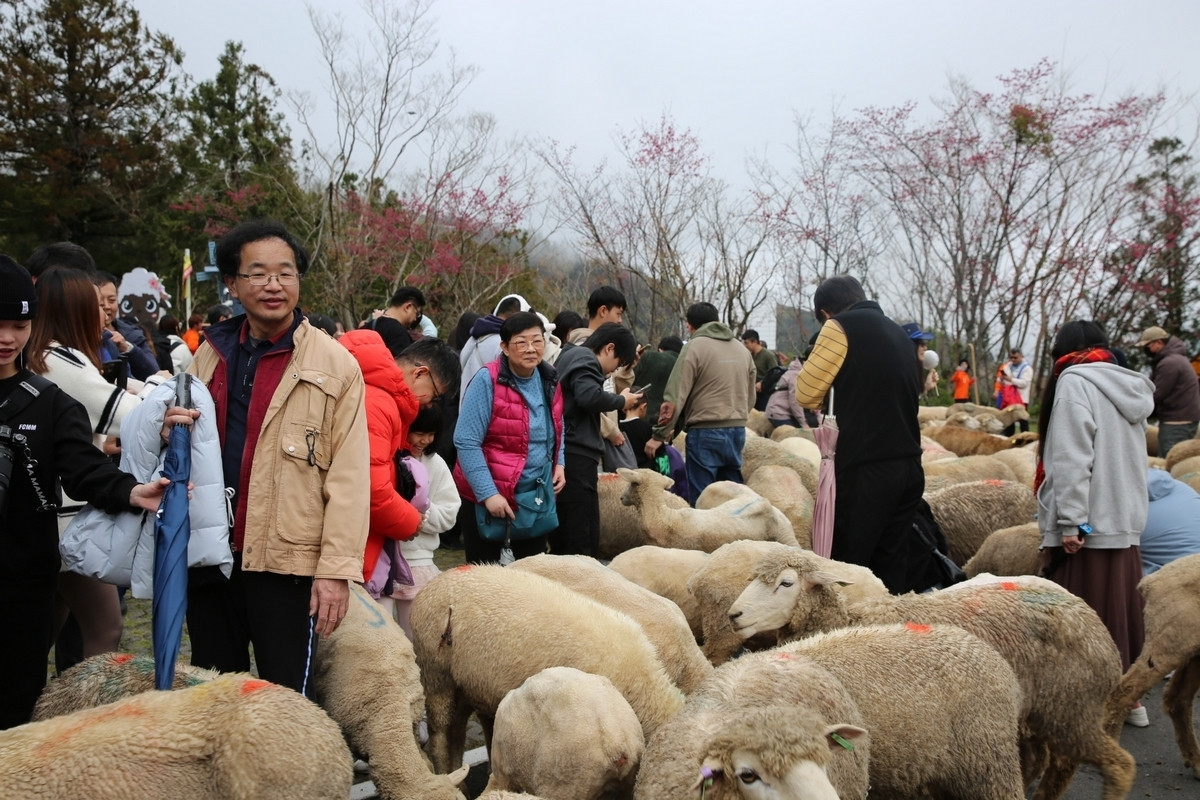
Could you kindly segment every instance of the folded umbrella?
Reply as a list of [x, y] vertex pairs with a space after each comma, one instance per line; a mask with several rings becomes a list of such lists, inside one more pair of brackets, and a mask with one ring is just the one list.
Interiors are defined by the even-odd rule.
[[[172, 482], [165, 489], [156, 517], [153, 575], [152, 626], [152, 643], [155, 660], [155, 689], [164, 690], [172, 688], [176, 661], [179, 654], [187, 605], [188, 549], [190, 530], [188, 487], [191, 470], [191, 431], [188, 425], [175, 425], [170, 432], [162, 473]], [[176, 400], [178, 406], [192, 408], [190, 385], [191, 376], [185, 373], [177, 377]]]
[[814, 438], [821, 455], [817, 491], [817, 495], [815, 499], [812, 523], [812, 548], [815, 553], [827, 558], [831, 556], [836, 500], [835, 454], [839, 432], [834, 411], [834, 391], [832, 386], [829, 391], [828, 411], [825, 415], [820, 426], [813, 431]]

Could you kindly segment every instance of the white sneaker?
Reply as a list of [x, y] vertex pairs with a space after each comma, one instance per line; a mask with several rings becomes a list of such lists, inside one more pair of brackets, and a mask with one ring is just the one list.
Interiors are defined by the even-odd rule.
[[1132, 709], [1128, 714], [1124, 724], [1142, 728], [1149, 726], [1148, 714], [1145, 706], [1139, 706]]

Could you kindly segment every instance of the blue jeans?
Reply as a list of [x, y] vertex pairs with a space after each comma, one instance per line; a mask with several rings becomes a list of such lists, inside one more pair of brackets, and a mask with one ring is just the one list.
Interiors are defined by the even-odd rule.
[[745, 432], [744, 426], [723, 428], [692, 428], [687, 433], [685, 462], [686, 472], [689, 484], [690, 504], [695, 507], [696, 500], [707, 486], [715, 481], [726, 480], [744, 482], [741, 471]]

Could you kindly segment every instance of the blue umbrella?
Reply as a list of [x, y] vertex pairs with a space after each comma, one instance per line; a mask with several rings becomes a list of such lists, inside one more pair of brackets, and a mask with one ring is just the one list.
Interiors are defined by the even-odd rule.
[[[152, 623], [152, 641], [155, 660], [155, 689], [164, 690], [172, 688], [176, 661], [179, 654], [187, 605], [188, 546], [190, 535], [188, 487], [191, 469], [191, 433], [189, 425], [175, 425], [170, 431], [163, 473], [172, 482], [165, 489], [156, 517], [153, 576]], [[176, 377], [176, 405], [192, 409], [190, 385], [191, 376], [185, 373]]]

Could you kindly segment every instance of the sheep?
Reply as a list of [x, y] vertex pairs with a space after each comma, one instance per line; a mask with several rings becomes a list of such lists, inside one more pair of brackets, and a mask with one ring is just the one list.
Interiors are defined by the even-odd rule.
[[[699, 510], [713, 509], [742, 497], [742, 503], [748, 500], [767, 499], [746, 484], [730, 481], [716, 481], [708, 485], [696, 501], [695, 508]], [[789, 517], [769, 501], [774, 522], [770, 539], [789, 546], [798, 546], [796, 531]], [[776, 472], [783, 470], [795, 476], [794, 471], [787, 467], [779, 467], [768, 465], [757, 470], [754, 478], [761, 480], [763, 471]], [[808, 494], [796, 479], [796, 485], [801, 491], [800, 499]], [[808, 531], [811, 539], [811, 518]]]
[[927, 491], [934, 489], [936, 481], [930, 479], [945, 478], [947, 484], [953, 484], [986, 480], [998, 480], [1013, 481], [1017, 478], [1006, 464], [990, 456], [974, 455], [957, 458], [924, 463]]
[[344, 731], [352, 748], [368, 761], [376, 789], [383, 800], [419, 797], [429, 800], [464, 800], [459, 788], [468, 775], [469, 767], [456, 762], [456, 770], [447, 775], [433, 774], [414, 732], [424, 713], [424, 696], [412, 645], [396, 621], [357, 584], [351, 582], [351, 594], [346, 615], [334, 633], [320, 637], [314, 663], [313, 677], [315, 698]]
[[478, 800], [542, 800], [542, 798], [526, 793], [520, 793], [498, 790], [491, 790], [479, 795]]
[[773, 427], [765, 413], [756, 409], [751, 409], [749, 413], [746, 425], [747, 430], [760, 437], [769, 437]]
[[1011, 469], [1017, 482], [1032, 489], [1036, 470], [1037, 457], [1036, 448], [1030, 448], [1026, 446], [1022, 446], [1001, 450], [992, 454], [992, 458], [1005, 464]]
[[1041, 769], [1032, 756], [1048, 748], [1052, 761], [1038, 788], [1037, 798], [1059, 797], [1080, 761], [1095, 764], [1105, 776], [1105, 800], [1125, 797], [1135, 777], [1134, 760], [1105, 729], [1105, 702], [1120, 679], [1120, 660], [1110, 635], [1095, 612], [1083, 601], [1050, 581], [1030, 576], [998, 579], [988, 574], [940, 592], [871, 598], [849, 603], [833, 589], [836, 580], [792, 555], [784, 558], [770, 552], [755, 567], [755, 580], [728, 609], [735, 633], [746, 638], [767, 633], [793, 638], [849, 626], [901, 621], [958, 625], [992, 645], [1010, 663], [1022, 685], [1023, 744], [1028, 745], [1025, 778], [1031, 781]]
[[252, 800], [275, 795], [316, 800], [348, 796], [353, 778], [351, 755], [337, 725], [319, 707], [290, 689], [246, 676], [226, 675], [196, 686], [168, 692], [148, 692], [95, 708], [31, 723], [0, 732], [0, 796], [27, 798], [84, 797], [117, 800], [138, 797], [185, 797], [200, 800]]
[[[599, 476], [597, 485], [600, 511], [600, 532], [598, 553], [601, 558], [610, 559], [627, 550], [647, 544], [646, 532], [637, 509], [621, 502], [621, 497], [628, 487], [628, 482], [616, 473], [603, 473]], [[685, 499], [664, 489], [657, 501], [666, 507], [676, 509], [685, 507], [689, 504]]]
[[790, 424], [782, 424], [772, 429], [767, 437], [773, 441], [777, 442], [781, 442], [785, 439], [795, 437], [800, 435], [802, 429]]
[[1109, 703], [1109, 725], [1118, 728], [1132, 704], [1168, 673], [1174, 671], [1163, 694], [1163, 707], [1173, 724], [1175, 735], [1185, 766], [1191, 767], [1196, 778], [1200, 780], [1200, 748], [1192, 722], [1192, 709], [1200, 684], [1200, 553], [1177, 559], [1141, 580], [1138, 587], [1145, 601], [1145, 642], [1141, 653], [1122, 678]]
[[691, 692], [712, 671], [712, 667], [699, 648], [683, 612], [672, 602], [634, 583], [593, 559], [581, 556], [543, 554], [517, 560], [508, 568], [536, 573], [559, 583], [604, 605], [629, 615], [639, 624], [651, 643], [673, 682], [686, 694]]
[[[1189, 477], [1193, 476], [1200, 471], [1200, 456], [1195, 455], [1174, 461], [1168, 471], [1175, 478], [1182, 481], [1187, 482]], [[1172, 448], [1173, 453], [1176, 448]]]
[[1034, 519], [1037, 511], [1037, 502], [1030, 487], [1014, 481], [985, 480], [951, 486], [925, 494], [928, 504], [946, 539], [949, 557], [959, 565], [965, 564], [994, 530], [1025, 523]]
[[490, 739], [491, 721], [503, 696], [546, 667], [567, 666], [608, 677], [632, 706], [648, 736], [683, 705], [683, 695], [668, 677], [641, 628], [632, 619], [540, 575], [489, 565], [466, 565], [443, 572], [428, 583], [413, 602], [411, 613], [415, 652], [425, 690], [430, 754], [439, 772], [461, 761], [467, 718], [474, 708]]
[[675, 603], [683, 613], [696, 641], [702, 640], [703, 635], [702, 617], [698, 601], [688, 590], [687, 585], [692, 576], [710, 556], [706, 552], [646, 545], [623, 552], [612, 559], [609, 568], [636, 584]]
[[1004, 576], [1035, 575], [1040, 574], [1040, 551], [1042, 538], [1036, 521], [997, 530], [986, 538], [978, 550], [962, 567], [969, 579], [985, 573]]
[[826, 559], [809, 552], [770, 542], [741, 541], [726, 545], [714, 552], [688, 581], [688, 589], [698, 602], [701, 612], [703, 653], [715, 665], [723, 664], [741, 648], [758, 649], [771, 646], [778, 640], [775, 636], [760, 637], [753, 641], [744, 641], [731, 627], [728, 615], [728, 608], [754, 578], [754, 567], [767, 553], [782, 558], [796, 552], [821, 564], [829, 574], [837, 575], [846, 585], [838, 588], [854, 600], [887, 593], [886, 586], [866, 568]]
[[[155, 663], [152, 657], [112, 652], [90, 657], [71, 667], [46, 686], [35, 705], [31, 720], [39, 721], [92, 708], [153, 690], [155, 686]], [[172, 688], [177, 690], [206, 683], [220, 676], [218, 672], [177, 662]]]
[[634, 712], [609, 679], [567, 667], [552, 667], [535, 674], [505, 696], [496, 710], [490, 759], [490, 776], [485, 790], [525, 791], [552, 798], [578, 798], [582, 800], [607, 800], [612, 797], [630, 799], [644, 747], [643, 731]]
[[971, 455], [987, 455], [1011, 448], [1013, 444], [1009, 438], [978, 430], [972, 430], [958, 426], [947, 425], [926, 429], [925, 435], [936, 441], [960, 457]]
[[1166, 456], [1166, 463], [1165, 467], [1168, 472], [1179, 462], [1195, 456], [1200, 456], [1200, 439], [1195, 438], [1182, 441], [1172, 447], [1170, 452]]
[[759, 467], [770, 464], [790, 467], [796, 471], [810, 495], [816, 496], [818, 470], [808, 461], [795, 455], [779, 443], [760, 437], [747, 437], [742, 452], [742, 472], [743, 480], [748, 482]]
[[[397, 624], [356, 584], [352, 584], [347, 615], [334, 633], [319, 639], [312, 678], [315, 698], [344, 731], [352, 747], [368, 759], [377, 791], [384, 800], [416, 796], [438, 800], [463, 800], [457, 787], [466, 779], [469, 768], [464, 766], [449, 775], [433, 775], [415, 738], [414, 727], [424, 713], [424, 699], [411, 644]], [[154, 660], [126, 654], [104, 654], [86, 659], [46, 687], [35, 708], [35, 719], [88, 708], [154, 689]], [[216, 678], [220, 673], [177, 663], [174, 689], [190, 686]]]
[[918, 406], [918, 423], [937, 421], [944, 421], [947, 415], [948, 407], [938, 406]]
[[847, 628], [788, 643], [771, 652], [807, 657], [837, 676], [859, 708], [870, 737], [870, 795], [901, 800], [936, 797], [978, 800], [1024, 800], [1018, 741], [1018, 716], [1022, 692], [1011, 667], [997, 652], [958, 626], [908, 623]]
[[798, 546], [807, 549], [811, 549], [812, 527], [812, 518], [814, 506], [814, 496], [808, 492], [798, 474], [788, 466], [766, 465], [756, 470], [747, 482], [747, 486], [769, 501], [789, 519]]
[[785, 531], [779, 526], [774, 507], [762, 497], [737, 498], [712, 509], [679, 508], [673, 510], [660, 502], [661, 489], [671, 485], [671, 479], [652, 470], [619, 468], [618, 473], [630, 483], [621, 501], [638, 509], [650, 544], [711, 552], [727, 542], [745, 539], [770, 540], [785, 535], [795, 544], [790, 524]]
[[821, 457], [820, 449], [814, 440], [798, 436], [794, 436], [786, 439], [780, 443], [785, 449], [809, 462], [819, 472]]
[[[766, 797], [756, 792], [757, 780], [745, 785], [737, 778], [747, 774], [779, 788], [772, 798], [833, 797], [828, 794], [804, 794], [795, 787], [797, 782], [830, 786], [845, 800], [867, 796], [870, 742], [863, 729], [863, 716], [844, 686], [830, 672], [806, 658], [768, 651], [746, 655], [719, 667], [688, 700], [683, 709], [648, 741], [635, 787], [635, 800], [696, 796], [702, 768], [708, 766], [715, 779], [704, 795], [706, 799]], [[851, 750], [830, 745], [834, 733], [853, 743]], [[828, 778], [817, 771], [828, 765]]]

